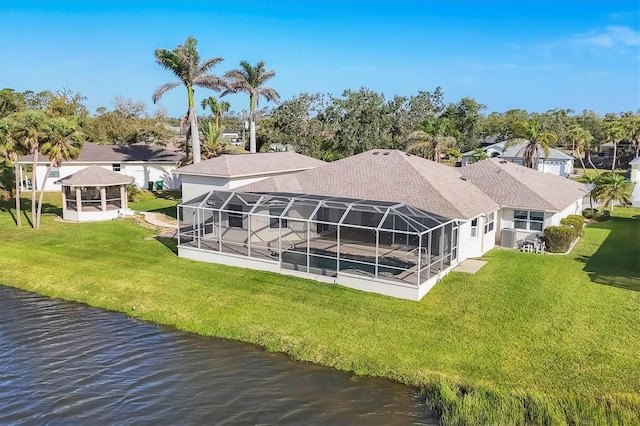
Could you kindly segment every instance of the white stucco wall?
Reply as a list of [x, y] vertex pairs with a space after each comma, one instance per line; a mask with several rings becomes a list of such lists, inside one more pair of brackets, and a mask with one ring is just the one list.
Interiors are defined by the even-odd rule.
[[455, 266], [455, 264], [447, 268], [423, 283], [419, 286], [403, 283], [384, 280], [374, 280], [346, 273], [338, 273], [333, 277], [281, 268], [279, 262], [245, 257], [231, 254], [205, 250], [192, 247], [178, 246], [178, 256], [199, 261], [222, 264], [258, 270], [274, 272], [287, 275], [292, 275], [331, 284], [336, 284], [362, 291], [377, 293], [397, 298], [418, 301]]
[[[582, 197], [566, 207], [562, 210], [558, 212], [544, 212], [543, 230], [534, 230], [516, 229], [516, 237], [517, 241], [521, 241], [525, 239], [530, 239], [536, 234], [543, 234], [545, 228], [549, 226], [555, 226], [560, 225], [561, 219], [573, 214], [580, 215], [582, 212]], [[501, 211], [500, 226], [500, 230], [496, 235], [498, 244], [501, 244], [501, 229], [514, 229], [514, 211], [522, 209], [503, 208]], [[535, 209], [531, 209], [532, 211], [536, 211]]]
[[632, 164], [631, 166], [630, 181], [636, 183], [640, 180], [640, 164]]
[[458, 258], [460, 262], [468, 258], [479, 257], [490, 250], [495, 247], [496, 239], [496, 233], [499, 223], [498, 212], [494, 212], [494, 229], [484, 234], [484, 226], [487, 222], [488, 216], [482, 216], [478, 217], [477, 236], [472, 238], [471, 233], [471, 221], [464, 222], [460, 223], [459, 232], [460, 236], [459, 241], [459, 253]]
[[248, 178], [232, 178], [209, 176], [185, 175], [181, 175], [182, 191], [182, 200], [185, 201], [191, 200], [201, 195], [206, 194], [213, 190], [218, 190], [229, 191], [241, 186], [245, 185], [265, 179], [271, 176], [264, 176]]
[[[136, 183], [140, 188], [147, 189], [149, 182], [154, 182], [162, 180], [164, 183], [164, 189], [180, 189], [180, 177], [172, 174], [176, 166], [158, 163], [148, 163], [138, 162], [136, 163], [120, 163], [121, 167], [119, 173], [134, 178]], [[58, 168], [59, 172], [59, 177], [48, 177], [44, 191], [61, 191], [61, 186], [54, 183], [60, 179], [71, 175], [92, 165], [97, 165], [106, 169], [112, 171], [112, 163], [64, 163]], [[40, 190], [44, 182], [48, 164], [38, 164], [36, 168], [37, 189]]]

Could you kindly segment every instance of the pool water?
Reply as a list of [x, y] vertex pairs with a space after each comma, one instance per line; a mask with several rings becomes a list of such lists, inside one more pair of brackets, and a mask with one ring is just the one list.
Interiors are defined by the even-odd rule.
[[[340, 270], [343, 271], [351, 269], [363, 272], [371, 275], [375, 275], [375, 257], [341, 253], [340, 256]], [[337, 263], [336, 254], [330, 251], [314, 248], [310, 249], [309, 263], [309, 267], [332, 271], [337, 271]], [[390, 274], [397, 275], [415, 266], [415, 263], [392, 257], [380, 257], [378, 260], [378, 273], [384, 275]], [[296, 265], [306, 266], [306, 248], [302, 247], [291, 250], [282, 253], [282, 261]]]

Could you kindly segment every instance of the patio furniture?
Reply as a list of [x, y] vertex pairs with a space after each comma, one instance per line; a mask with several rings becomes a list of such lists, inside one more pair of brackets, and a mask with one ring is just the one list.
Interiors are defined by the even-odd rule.
[[522, 242], [521, 251], [524, 252], [534, 252], [535, 250], [535, 242], [530, 240], [526, 240]]
[[520, 248], [522, 252], [524, 252], [544, 254], [546, 247], [546, 243], [541, 239], [537, 238], [533, 240], [524, 240]]

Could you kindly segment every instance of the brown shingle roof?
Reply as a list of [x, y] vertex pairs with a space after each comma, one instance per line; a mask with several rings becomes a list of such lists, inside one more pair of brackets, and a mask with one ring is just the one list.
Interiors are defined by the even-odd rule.
[[547, 173], [543, 173], [517, 164], [496, 158], [492, 158], [477, 162], [460, 169], [461, 174], [502, 206], [526, 209], [542, 209], [548, 211], [561, 211], [588, 193], [584, 185], [566, 178]]
[[[87, 163], [95, 163], [99, 162], [112, 163], [137, 162], [157, 162], [175, 164], [184, 156], [181, 153], [169, 150], [160, 146], [143, 144], [121, 145], [103, 145], [87, 142], [83, 145], [78, 159], [69, 161], [63, 163], [72, 163], [76, 162]], [[20, 158], [20, 162], [32, 162], [34, 158], [31, 155]], [[43, 156], [39, 158], [44, 162], [48, 162], [47, 158]]]
[[452, 219], [470, 219], [479, 215], [496, 211], [500, 206], [471, 183], [463, 180], [457, 169], [399, 151], [391, 150], [373, 150], [295, 174], [274, 177], [237, 188], [241, 192], [279, 192], [298, 193], [379, 201], [400, 202]]
[[132, 178], [106, 169], [96, 165], [92, 165], [73, 174], [60, 179], [55, 182], [57, 184], [74, 187], [81, 186], [113, 186], [117, 185], [128, 184], [132, 182]]
[[199, 163], [190, 165], [176, 169], [173, 173], [178, 174], [207, 176], [228, 177], [233, 177], [293, 172], [310, 169], [324, 165], [325, 162], [293, 152], [272, 152], [268, 153], [239, 154], [231, 155], [224, 155], [203, 161]]

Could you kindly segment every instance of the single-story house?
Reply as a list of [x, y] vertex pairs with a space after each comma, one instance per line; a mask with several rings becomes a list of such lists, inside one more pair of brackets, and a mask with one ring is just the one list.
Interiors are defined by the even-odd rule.
[[[128, 176], [141, 188], [147, 189], [150, 183], [154, 184], [160, 180], [164, 189], [180, 189], [180, 178], [172, 175], [172, 171], [176, 168], [178, 161], [183, 157], [182, 153], [169, 150], [160, 146], [143, 144], [121, 145], [103, 145], [87, 142], [82, 147], [79, 157], [75, 160], [65, 161], [58, 167], [52, 169], [46, 184], [45, 191], [61, 191], [61, 186], [57, 181], [62, 178], [69, 176], [92, 165], [98, 166], [117, 173]], [[49, 160], [46, 156], [40, 155], [36, 169], [36, 189], [40, 190], [44, 181], [46, 171], [49, 166]], [[19, 159], [20, 173], [19, 180], [26, 186], [27, 179], [24, 170], [25, 166], [33, 164], [33, 156], [29, 155]]]
[[179, 205], [178, 253], [181, 257], [300, 276], [406, 299], [419, 300], [446, 274], [465, 259], [480, 256], [500, 243], [511, 247], [552, 225], [557, 225], [562, 217], [581, 212], [582, 198], [588, 192], [583, 185], [562, 177], [546, 174], [501, 159], [489, 159], [461, 168], [454, 168], [399, 151], [377, 149], [293, 174], [283, 174], [230, 189], [213, 189]]
[[[565, 177], [573, 173], [574, 169], [574, 157], [554, 148], [550, 148], [548, 157], [542, 148], [541, 150], [537, 170], [543, 172]], [[505, 150], [506, 141], [502, 141], [486, 146], [482, 148], [489, 158], [499, 158], [519, 164], [523, 164], [523, 160], [522, 155], [526, 142], [512, 145]], [[463, 154], [461, 161], [463, 167], [471, 164], [474, 155], [474, 151], [468, 151]]]
[[515, 163], [498, 158], [492, 158], [471, 164], [460, 169], [461, 175], [502, 206], [496, 219], [496, 243], [504, 247], [515, 247], [533, 235], [540, 234], [548, 226], [559, 225], [561, 219], [571, 214], [582, 214], [582, 199], [589, 191], [584, 184], [547, 173], [542, 173]]
[[640, 207], [640, 156], [634, 159], [629, 163], [631, 168], [630, 177], [630, 181], [636, 184], [632, 193], [631, 199], [633, 207]]
[[204, 193], [181, 204], [178, 211], [179, 229], [178, 251], [181, 257], [296, 275], [407, 299], [418, 300], [440, 279], [465, 258], [479, 256], [494, 247], [498, 204], [459, 174], [459, 170], [412, 155], [392, 150], [374, 150], [293, 174], [283, 174], [231, 189], [218, 189]]
[[230, 190], [254, 182], [275, 176], [289, 174], [311, 169], [324, 165], [325, 162], [293, 152], [270, 152], [262, 153], [223, 155], [179, 168], [173, 171], [174, 175], [179, 176], [182, 183], [182, 200], [190, 200], [213, 190]]

